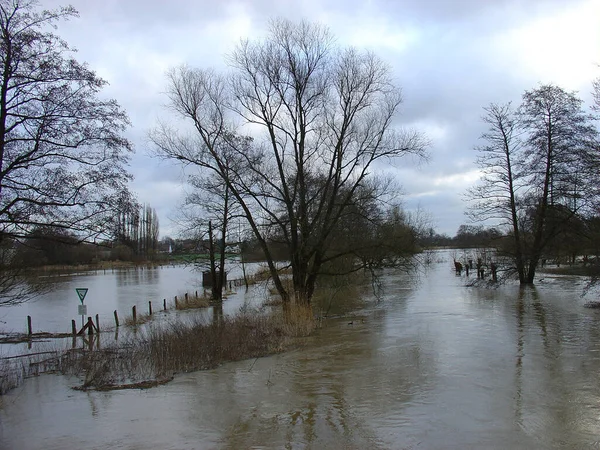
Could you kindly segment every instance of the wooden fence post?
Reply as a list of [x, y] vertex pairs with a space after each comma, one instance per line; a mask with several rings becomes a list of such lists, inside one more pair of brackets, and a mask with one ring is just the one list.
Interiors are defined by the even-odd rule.
[[74, 319], [71, 321], [72, 329], [72, 334], [75, 335], [77, 334], [76, 322]]
[[31, 315], [30, 317], [28, 314], [27, 319], [28, 335], [31, 336], [32, 334], [32, 322]]
[[151, 317], [152, 313], [152, 302], [150, 301], [148, 301], [149, 314]]
[[114, 317], [117, 329], [119, 326], [119, 320], [117, 310], [114, 310]]
[[175, 306], [176, 310], [178, 307], [178, 301], [177, 296], [174, 297]]
[[88, 334], [89, 336], [93, 335], [94, 331], [94, 324], [91, 316], [88, 316], [87, 325], [88, 330]]
[[136, 325], [137, 323], [136, 305], [135, 304], [132, 308], [132, 312], [133, 324]]
[[163, 299], [163, 310], [166, 311], [167, 309], [166, 303], [166, 299]]
[[99, 323], [99, 314], [97, 314], [95, 315], [96, 329], [98, 333], [100, 332]]

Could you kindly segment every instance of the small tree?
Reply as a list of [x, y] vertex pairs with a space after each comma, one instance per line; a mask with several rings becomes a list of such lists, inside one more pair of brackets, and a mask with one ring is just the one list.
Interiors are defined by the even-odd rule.
[[[27, 236], [34, 228], [51, 224], [54, 229], [70, 230], [80, 240], [93, 240], [115, 228], [111, 223], [117, 217], [116, 210], [131, 200], [126, 186], [130, 176], [124, 168], [132, 145], [121, 135], [129, 124], [127, 116], [115, 101], [99, 99], [98, 93], [107, 84], [85, 65], [75, 60], [67, 43], [48, 30], [61, 21], [78, 15], [72, 7], [38, 11], [36, 0], [0, 0], [0, 241], [4, 245]], [[0, 294], [6, 294], [4, 302], [11, 302], [11, 281], [0, 287]]]
[[223, 298], [223, 289], [226, 278], [226, 250], [229, 224], [237, 210], [234, 199], [225, 183], [213, 174], [212, 176], [204, 176], [194, 175], [190, 176], [190, 185], [193, 189], [186, 197], [184, 206], [183, 217], [184, 228], [187, 233], [193, 233], [207, 236], [209, 245], [209, 268], [211, 280], [211, 299], [220, 302]]

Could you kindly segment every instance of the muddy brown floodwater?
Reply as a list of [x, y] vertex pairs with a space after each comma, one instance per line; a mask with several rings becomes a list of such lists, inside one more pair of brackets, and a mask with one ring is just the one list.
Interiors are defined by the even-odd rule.
[[0, 418], [0, 447], [10, 449], [68, 449], [91, 448], [134, 449], [288, 448], [339, 449], [391, 448], [398, 449], [496, 449], [599, 448], [600, 435], [600, 312], [582, 307], [587, 299], [580, 297], [582, 280], [574, 277], [545, 277], [534, 289], [508, 285], [494, 290], [464, 287], [466, 278], [455, 276], [450, 253], [439, 252], [429, 270], [417, 281], [401, 273], [386, 274], [381, 302], [366, 298], [366, 308], [355, 312], [355, 318], [326, 321], [302, 349], [262, 359], [227, 364], [215, 370], [177, 375], [171, 383], [153, 389], [109, 392], [80, 392], [69, 389], [78, 381], [53, 374], [31, 379], [1, 399]]

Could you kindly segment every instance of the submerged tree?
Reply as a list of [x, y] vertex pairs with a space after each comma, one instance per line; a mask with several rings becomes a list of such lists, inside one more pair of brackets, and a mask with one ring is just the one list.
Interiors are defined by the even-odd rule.
[[[67, 43], [48, 30], [59, 21], [75, 17], [78, 13], [71, 7], [40, 11], [36, 10], [36, 0], [0, 0], [0, 244], [5, 247], [26, 236], [37, 227], [49, 225], [56, 229], [69, 230], [80, 240], [93, 240], [111, 230], [119, 206], [131, 201], [127, 186], [130, 176], [124, 168], [132, 145], [121, 135], [130, 123], [125, 113], [114, 100], [100, 100], [98, 93], [107, 84], [85, 65], [75, 60]], [[8, 302], [28, 296], [10, 297], [16, 278], [10, 278], [0, 288], [0, 295]], [[11, 260], [7, 255], [3, 269], [10, 270]]]
[[524, 284], [527, 279], [527, 268], [525, 259], [522, 224], [520, 220], [522, 205], [517, 201], [517, 197], [526, 187], [525, 174], [520, 169], [523, 146], [517, 119], [510, 103], [504, 105], [492, 104], [483, 110], [487, 113], [483, 116], [483, 120], [488, 126], [488, 130], [481, 136], [486, 144], [477, 148], [479, 154], [476, 162], [482, 173], [480, 183], [469, 190], [468, 195], [473, 201], [469, 214], [476, 220], [490, 220], [497, 221], [509, 230], [513, 238], [513, 246], [512, 253], [519, 279]]
[[[332, 36], [324, 27], [303, 22], [298, 24], [280, 20], [272, 23], [269, 34], [262, 42], [243, 41], [228, 59], [234, 71], [228, 79], [210, 70], [181, 67], [169, 73], [168, 93], [171, 107], [193, 125], [195, 133], [186, 135], [162, 124], [151, 135], [161, 155], [211, 171], [221, 177], [238, 203], [265, 255], [276, 288], [286, 306], [294, 299], [297, 303], [309, 305], [324, 262], [330, 258], [330, 239], [360, 190], [369, 181], [375, 163], [409, 155], [423, 156], [426, 144], [419, 133], [397, 129], [393, 123], [402, 101], [400, 91], [392, 81], [389, 68], [372, 53], [334, 47]], [[287, 287], [278, 274], [269, 241], [274, 236], [282, 240], [289, 254], [293, 286]], [[243, 130], [251, 130], [256, 139], [241, 136]], [[360, 243], [361, 236], [353, 238]]]
[[208, 268], [210, 273], [211, 289], [211, 299], [219, 303], [223, 298], [223, 290], [226, 280], [226, 255], [227, 239], [231, 221], [239, 211], [226, 183], [214, 174], [207, 176], [195, 175], [190, 176], [189, 182], [193, 190], [186, 195], [183, 213], [184, 230], [189, 234], [196, 235], [197, 239], [207, 238], [209, 254]]
[[581, 100], [575, 95], [553, 85], [543, 85], [537, 89], [525, 92], [522, 105], [516, 113], [507, 106], [493, 105], [486, 109], [484, 120], [489, 126], [488, 132], [483, 135], [486, 145], [479, 148], [480, 156], [477, 162], [483, 173], [481, 183], [470, 191], [471, 198], [475, 200], [470, 212], [479, 219], [496, 219], [506, 226], [511, 238], [507, 248], [514, 261], [521, 284], [531, 284], [544, 251], [560, 236], [575, 228], [580, 215], [589, 210], [598, 197], [597, 172], [599, 167], [598, 134], [592, 123], [592, 117], [584, 112]]

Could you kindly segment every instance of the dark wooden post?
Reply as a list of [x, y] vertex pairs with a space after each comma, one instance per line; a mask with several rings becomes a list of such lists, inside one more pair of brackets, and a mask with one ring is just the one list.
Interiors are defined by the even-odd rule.
[[31, 336], [32, 334], [32, 322], [31, 315], [30, 317], [28, 314], [27, 319], [28, 335]]
[[187, 303], [188, 299], [188, 293], [185, 293], [185, 300]]
[[99, 334], [100, 331], [99, 324], [99, 314], [96, 314], [95, 317], [96, 326], [96, 330]]
[[136, 305], [135, 304], [132, 308], [132, 312], [133, 324], [136, 325], [137, 323]]
[[152, 302], [150, 301], [148, 303], [149, 313], [150, 317], [152, 314]]
[[163, 299], [163, 310], [166, 311], [167, 309], [166, 303], [166, 299]]
[[71, 321], [72, 329], [72, 334], [75, 335], [77, 334], [76, 322], [74, 319]]
[[119, 326], [119, 320], [117, 310], [114, 310], [114, 317], [117, 329]]
[[89, 336], [93, 335], [94, 331], [94, 324], [91, 316], [88, 316], [87, 324], [88, 334]]
[[178, 306], [178, 300], [176, 295], [174, 298], [175, 307], [177, 310]]
[[195, 297], [198, 298], [198, 292], [196, 289], [195, 293]]

